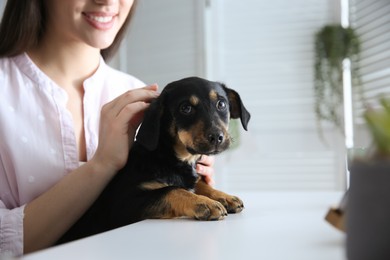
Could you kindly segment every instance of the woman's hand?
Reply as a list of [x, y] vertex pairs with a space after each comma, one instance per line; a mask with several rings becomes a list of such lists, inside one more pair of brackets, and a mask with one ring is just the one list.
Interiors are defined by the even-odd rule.
[[150, 102], [158, 96], [157, 90], [159, 86], [155, 85], [151, 85], [146, 87], [129, 91], [125, 93], [103, 106], [101, 113], [99, 137], [99, 145], [93, 159], [102, 167], [107, 167], [107, 171], [114, 173], [123, 168], [127, 160], [129, 151], [133, 143], [136, 131], [143, 119], [145, 109], [150, 105]]
[[206, 183], [212, 186], [214, 185], [214, 181], [213, 177], [214, 173], [214, 157], [205, 155], [202, 155], [198, 162], [197, 161], [196, 169], [197, 173], [201, 175], [203, 175], [202, 176]]

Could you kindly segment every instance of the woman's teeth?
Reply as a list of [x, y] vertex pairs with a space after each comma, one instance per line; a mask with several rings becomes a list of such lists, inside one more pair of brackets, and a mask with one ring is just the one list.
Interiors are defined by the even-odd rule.
[[102, 23], [106, 23], [110, 22], [113, 18], [112, 16], [95, 16], [89, 15], [89, 17], [88, 15], [89, 19]]

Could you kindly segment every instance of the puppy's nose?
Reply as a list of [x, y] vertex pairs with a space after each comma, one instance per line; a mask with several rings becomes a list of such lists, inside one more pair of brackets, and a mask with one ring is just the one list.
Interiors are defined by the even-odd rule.
[[214, 145], [221, 144], [223, 142], [224, 138], [224, 137], [223, 133], [219, 133], [221, 132], [217, 133], [213, 133], [208, 135], [208, 140], [210, 144]]

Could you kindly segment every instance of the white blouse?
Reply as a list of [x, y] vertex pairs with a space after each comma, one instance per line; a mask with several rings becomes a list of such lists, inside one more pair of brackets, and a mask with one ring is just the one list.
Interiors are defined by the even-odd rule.
[[[78, 154], [73, 122], [71, 114], [66, 107], [68, 97], [66, 92], [55, 83], [36, 66], [26, 53], [12, 58], [0, 58], [0, 254], [9, 253], [20, 256], [23, 252], [23, 215], [24, 205], [46, 191], [61, 179], [66, 174], [79, 166]], [[141, 87], [146, 84], [131, 76], [111, 68], [101, 59], [99, 67], [91, 77], [84, 81], [84, 127], [88, 161], [94, 154], [98, 145], [99, 123], [101, 107], [106, 103], [128, 90]]]

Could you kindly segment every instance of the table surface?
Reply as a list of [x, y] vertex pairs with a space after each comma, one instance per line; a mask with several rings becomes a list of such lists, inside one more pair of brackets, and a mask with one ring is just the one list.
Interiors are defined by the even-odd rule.
[[236, 194], [244, 201], [245, 207], [243, 212], [236, 214], [231, 214], [221, 221], [198, 221], [190, 219], [156, 220], [147, 220], [104, 233], [27, 255], [22, 258], [30, 260], [61, 259], [198, 259], [206, 260], [253, 259], [272, 259], [327, 260], [346, 259], [345, 252], [345, 234], [335, 229], [325, 221], [324, 217], [330, 206], [336, 205], [341, 200], [342, 192], [322, 192], [249, 192]]

